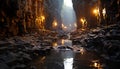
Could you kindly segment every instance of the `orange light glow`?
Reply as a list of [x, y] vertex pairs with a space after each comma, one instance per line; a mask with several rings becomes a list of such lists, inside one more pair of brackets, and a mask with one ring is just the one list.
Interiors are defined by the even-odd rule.
[[56, 46], [58, 45], [56, 41], [54, 44], [53, 42], [53, 46], [57, 47]]
[[56, 20], [54, 20], [53, 25], [53, 27], [56, 27], [58, 25]]
[[94, 65], [94, 67], [98, 67], [98, 63], [95, 62]]
[[45, 16], [43, 14], [42, 16], [38, 16], [35, 21], [38, 28], [40, 29], [44, 29], [44, 24]]
[[84, 30], [87, 26], [87, 19], [86, 21], [85, 17], [81, 18], [80, 20], [82, 24], [82, 29]]
[[44, 21], [45, 20], [45, 16], [42, 15], [41, 17], [41, 21]]
[[93, 15], [94, 13], [96, 17], [97, 16], [99, 15], [99, 10], [100, 9], [96, 8], [94, 9], [93, 10]]
[[62, 44], [63, 46], [64, 44], [64, 40], [63, 38], [61, 42]]
[[86, 29], [83, 28], [80, 30], [84, 31]]
[[84, 19], [82, 18], [79, 20], [83, 23], [84, 23]]
[[55, 21], [54, 26], [57, 26], [57, 22], [56, 23]]

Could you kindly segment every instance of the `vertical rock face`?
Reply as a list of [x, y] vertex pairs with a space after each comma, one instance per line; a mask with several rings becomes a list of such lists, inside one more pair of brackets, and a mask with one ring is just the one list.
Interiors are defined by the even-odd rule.
[[19, 20], [16, 19], [17, 17], [16, 13], [17, 15], [17, 11], [19, 8], [17, 0], [13, 1], [15, 0], [0, 0], [0, 33], [1, 31], [0, 36], [5, 35], [11, 34], [12, 35], [16, 35], [18, 31], [17, 23], [15, 23]]
[[[92, 27], [96, 26], [97, 20], [96, 22], [96, 17], [94, 16], [92, 12], [93, 8], [96, 8], [94, 7], [99, 6], [100, 14], [101, 24], [106, 24], [106, 23], [110, 24], [115, 23], [117, 22], [114, 22], [118, 20], [119, 22], [120, 14], [120, 9], [119, 11], [120, 7], [120, 0], [73, 0], [73, 4], [75, 12], [76, 12], [77, 18], [78, 28], [82, 27], [81, 26], [80, 18], [83, 17], [85, 17], [88, 23], [88, 27]], [[103, 19], [102, 12], [102, 11], [105, 7], [106, 9], [106, 19]]]
[[[41, 16], [41, 13], [44, 14], [45, 18], [45, 22], [44, 25], [46, 28], [47, 29], [52, 29], [52, 23], [54, 20], [54, 19], [59, 23], [57, 24], [61, 24], [61, 15], [60, 17], [62, 5], [62, 0], [0, 0], [0, 33], [1, 31], [0, 36], [10, 35], [8, 36], [21, 35], [22, 35], [26, 33], [29, 33], [36, 30], [34, 29], [37, 29], [37, 23], [36, 25], [35, 21], [38, 16]], [[60, 25], [58, 25], [58, 28], [60, 28]]]
[[117, 22], [118, 20], [119, 22], [120, 14], [120, 0], [100, 0], [101, 2], [101, 9], [106, 8], [106, 19], [102, 22], [104, 25], [104, 21], [106, 21], [108, 25], [109, 24], [113, 24]]
[[28, 14], [31, 14], [29, 13], [28, 12], [27, 8], [27, 4], [29, 1], [27, 3], [27, 0], [0, 0], [0, 32], [3, 32], [1, 33], [0, 34], [1, 36], [5, 35], [9, 36], [8, 35], [12, 36], [15, 35], [21, 35], [27, 32], [28, 31], [27, 28], [29, 28], [29, 24], [26, 22], [29, 22], [29, 18], [32, 16]]
[[94, 26], [96, 21], [95, 22], [95, 18], [92, 13], [92, 9], [96, 6], [97, 0], [73, 0], [73, 6], [77, 16], [76, 15], [77, 19], [77, 22], [78, 28], [81, 28], [82, 24], [81, 26], [82, 22], [81, 24], [80, 19], [84, 17], [87, 21], [88, 23], [89, 28], [90, 26]]
[[[55, 19], [58, 23], [58, 27], [56, 28], [60, 29], [61, 27], [61, 22], [62, 24], [61, 17], [61, 12], [63, 1], [64, 0], [0, 0], [0, 36], [5, 36], [5, 35], [9, 36], [18, 35], [22, 35], [26, 33], [29, 33], [36, 30], [37, 29], [37, 25], [35, 21], [38, 16], [40, 16], [41, 13], [44, 14], [45, 18], [44, 24], [43, 24], [45, 27], [45, 29], [52, 30], [52, 24]], [[78, 28], [82, 27], [81, 26], [80, 18], [83, 17], [85, 17], [88, 23], [88, 25], [89, 27], [96, 26], [96, 17], [92, 14], [91, 10], [96, 6], [96, 2], [100, 1], [100, 11], [102, 15], [102, 9], [105, 8], [106, 8], [106, 19], [103, 20], [101, 15], [102, 23], [103, 24], [105, 24], [105, 21], [110, 24], [115, 23], [115, 21], [119, 21], [120, 15], [120, 0], [73, 0], [73, 4], [74, 8], [75, 11], [77, 16], [77, 20]]]
[[61, 22], [62, 24], [61, 19], [61, 12], [63, 1], [64, 0], [45, 0], [45, 4], [44, 4], [46, 15], [47, 20], [46, 21], [46, 26], [45, 24], [47, 30], [48, 29], [52, 29], [52, 24], [54, 20], [56, 20], [58, 24], [58, 27], [56, 28], [60, 29], [61, 27]]

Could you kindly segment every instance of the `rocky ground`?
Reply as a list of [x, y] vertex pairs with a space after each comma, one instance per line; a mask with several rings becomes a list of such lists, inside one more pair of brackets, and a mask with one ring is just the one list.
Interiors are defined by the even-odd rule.
[[7, 38], [1, 39], [0, 42], [0, 69], [19, 69], [17, 68], [22, 69], [31, 69], [35, 68], [31, 65], [29, 65], [29, 61], [30, 63], [31, 61], [39, 56], [43, 56], [49, 54], [49, 52], [52, 48], [51, 45], [52, 47], [52, 42], [54, 39], [54, 38], [52, 39], [48, 37], [46, 39], [45, 36], [40, 37], [40, 35], [36, 34], [32, 34], [30, 35], [28, 34], [24, 36], [18, 36]]
[[[27, 34], [24, 36], [17, 36], [1, 39], [0, 40], [0, 69], [33, 69], [37, 69], [34, 67], [28, 63], [32, 61], [39, 56], [42, 56], [50, 54], [50, 50], [52, 49], [52, 42], [56, 40], [57, 38], [50, 35], [48, 36], [49, 35], [44, 36], [44, 37], [35, 33], [36, 34]], [[92, 29], [88, 31], [78, 32], [73, 33], [72, 37], [71, 38], [73, 45], [79, 45], [83, 47], [89, 51], [92, 51], [96, 53], [101, 57], [107, 60], [108, 60], [120, 63], [118, 62], [120, 62], [120, 30], [120, 25], [113, 25], [109, 26], [95, 29]]]
[[[74, 44], [78, 44], [78, 45], [80, 44], [84, 47], [89, 51], [92, 51], [96, 53], [101, 57], [108, 60], [118, 62], [120, 62], [120, 25], [113, 25], [105, 27], [102, 28], [92, 29], [89, 31], [85, 31], [84, 33], [82, 32], [82, 35], [78, 36], [80, 37], [76, 36], [78, 37], [72, 39], [73, 43]], [[78, 34], [81, 34], [81, 31], [80, 33]]]

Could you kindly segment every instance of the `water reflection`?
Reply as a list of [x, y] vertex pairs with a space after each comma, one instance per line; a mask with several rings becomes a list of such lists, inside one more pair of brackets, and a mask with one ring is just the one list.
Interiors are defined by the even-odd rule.
[[85, 51], [83, 47], [80, 48], [80, 53], [83, 54], [85, 53]]
[[64, 65], [64, 69], [73, 69], [73, 65], [74, 55], [73, 51], [67, 50], [65, 51], [61, 51], [61, 53]]
[[[74, 45], [72, 46], [72, 42], [69, 40], [62, 39], [56, 42], [53, 42], [53, 47], [57, 48], [56, 49], [52, 49], [50, 52], [50, 54], [48, 54], [39, 58], [40, 59], [35, 59], [37, 60], [33, 62], [33, 66], [34, 64], [37, 68], [38, 69], [109, 69], [104, 61], [101, 60], [100, 57], [95, 54], [95, 53], [88, 51], [83, 47], [80, 46], [82, 45]], [[71, 47], [72, 48], [74, 49], [67, 50], [63, 49], [65, 50], [58, 50], [57, 47], [62, 46], [64, 45], [66, 45]], [[116, 69], [118, 68], [114, 68], [112, 69]], [[63, 45], [62, 44], [63, 41]], [[73, 65], [74, 63], [74, 67]]]
[[[55, 48], [56, 46], [56, 51], [60, 54], [58, 55], [61, 55], [61, 59], [63, 60], [64, 69], [75, 69], [73, 67], [74, 59], [77, 60], [81, 61], [77, 63], [83, 64], [87, 65], [85, 67], [87, 67], [89, 68], [86, 68], [85, 69], [93, 68], [94, 69], [94, 68], [97, 69], [102, 69], [102, 65], [100, 63], [98, 59], [97, 61], [95, 60], [92, 61], [90, 60], [94, 58], [95, 57], [91, 57], [93, 56], [87, 52], [84, 47], [82, 47], [79, 45], [73, 45], [72, 47], [72, 41], [70, 40], [64, 39], [63, 39], [59, 40], [59, 41], [54, 43]], [[65, 50], [60, 50], [58, 51], [57, 47], [59, 47], [60, 46], [68, 46], [72, 48], [72, 50], [68, 50], [64, 49]], [[83, 66], [79, 65], [81, 66], [77, 68], [77, 69], [81, 68], [79, 69], [83, 68], [85, 68], [84, 67], [85, 66]], [[75, 59], [76, 57], [74, 56], [77, 56], [77, 59]], [[87, 64], [90, 62], [89, 61], [91, 61], [90, 63], [91, 64]], [[82, 62], [84, 61], [87, 63]]]
[[86, 53], [86, 49], [85, 51], [84, 47], [79, 46], [75, 45], [73, 46], [73, 50], [76, 54], [77, 53], [83, 54], [82, 55]]
[[73, 58], [67, 58], [65, 59], [64, 60], [64, 69], [73, 69]]
[[64, 39], [63, 40], [62, 38], [61, 43], [63, 46], [65, 42], [64, 43]]
[[99, 60], [93, 60], [91, 65], [90, 66], [94, 68], [101, 69], [103, 69], [103, 64], [100, 63]]
[[57, 42], [53, 42], [53, 47], [59, 46], [58, 45], [58, 43]]
[[[64, 68], [65, 69], [73, 69], [73, 66], [74, 54], [72, 50], [62, 50], [58, 52], [60, 53], [63, 60]], [[56, 45], [61, 46], [61, 45], [64, 46], [72, 46], [72, 41], [70, 40], [62, 39], [57, 42], [53, 43], [54, 46], [57, 47]]]
[[70, 40], [65, 39], [61, 39], [55, 42], [53, 42], [53, 46], [62, 46], [60, 45], [68, 46], [72, 46], [72, 41]]

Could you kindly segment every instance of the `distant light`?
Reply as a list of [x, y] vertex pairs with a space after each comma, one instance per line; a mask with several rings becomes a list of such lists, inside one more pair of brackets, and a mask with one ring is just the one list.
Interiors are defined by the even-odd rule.
[[97, 12], [96, 8], [95, 10], [93, 10], [94, 13], [98, 13]]
[[53, 46], [57, 46], [59, 45], [55, 42], [54, 44], [53, 42]]
[[57, 26], [57, 22], [55, 22], [54, 25]]
[[103, 69], [99, 61], [97, 60], [93, 60], [92, 63], [93, 61], [93, 65], [92, 66], [98, 69]]
[[93, 12], [94, 14], [98, 14], [98, 10], [96, 9], [94, 9]]
[[62, 44], [63, 46], [64, 44], [64, 40], [63, 38], [61, 42]]
[[102, 13], [105, 20], [106, 13], [106, 10], [105, 7], [102, 11]]
[[66, 32], [71, 32], [71, 31], [76, 29], [75, 25], [74, 27], [74, 22], [76, 22], [76, 17], [75, 12], [73, 6], [72, 0], [63, 0], [63, 3], [61, 12], [61, 16], [63, 24], [61, 25], [63, 30]]
[[106, 9], [104, 8], [102, 12], [104, 14], [106, 14]]
[[77, 27], [77, 25], [78, 24], [74, 23], [74, 26]]
[[68, 26], [64, 26], [65, 30], [67, 27]]
[[44, 21], [45, 20], [45, 16], [42, 15], [41, 17], [41, 21]]
[[[84, 48], [81, 47], [80, 49], [80, 53], [83, 54], [84, 54], [85, 51]], [[83, 32], [85, 30], [84, 28]]]
[[64, 0], [64, 5], [68, 7], [72, 7], [72, 1], [70, 0]]
[[53, 23], [53, 27], [56, 27], [58, 25], [56, 20], [54, 20]]
[[80, 20], [82, 24], [82, 31], [83, 29], [84, 31], [87, 26], [87, 19], [86, 21], [85, 17], [81, 18]]
[[94, 13], [96, 17], [97, 16], [99, 15], [99, 8], [95, 8], [94, 10], [93, 8], [93, 15]]
[[94, 67], [98, 67], [98, 63], [95, 62], [94, 65]]
[[85, 21], [82, 17], [80, 20], [83, 24]]

